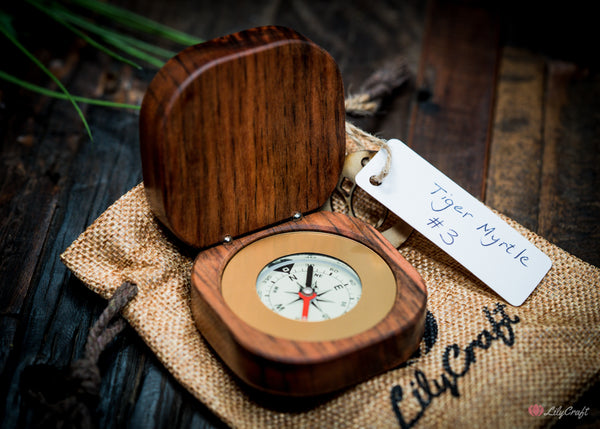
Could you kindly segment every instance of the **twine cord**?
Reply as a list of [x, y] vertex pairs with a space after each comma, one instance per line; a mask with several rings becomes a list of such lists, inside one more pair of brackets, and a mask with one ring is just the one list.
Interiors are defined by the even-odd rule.
[[383, 167], [379, 173], [370, 177], [370, 183], [375, 186], [380, 186], [383, 182], [384, 178], [390, 173], [391, 167], [392, 155], [391, 150], [387, 142], [382, 140], [381, 143], [381, 149], [386, 151], [386, 158], [385, 163]]
[[[403, 57], [397, 57], [385, 63], [380, 69], [379, 69], [372, 74], [364, 83], [359, 94], [349, 96], [345, 102], [346, 114], [353, 116], [365, 116], [372, 115], [380, 108], [382, 100], [406, 83], [410, 77], [407, 62]], [[381, 185], [383, 181], [390, 171], [392, 154], [387, 142], [369, 134], [346, 121], [346, 132], [347, 136], [363, 149], [366, 149], [365, 141], [385, 151], [387, 156], [384, 166], [380, 172], [370, 178], [370, 183], [375, 186]]]
[[[99, 356], [109, 342], [124, 328], [126, 324], [125, 320], [119, 317], [119, 312], [137, 294], [137, 287], [133, 284], [125, 281], [115, 292], [109, 301], [107, 306], [90, 330], [84, 351], [84, 358], [94, 362], [97, 362]], [[111, 326], [110, 323], [116, 316], [117, 318]]]
[[372, 115], [379, 109], [384, 98], [389, 96], [396, 90], [408, 82], [410, 78], [410, 74], [406, 60], [402, 57], [396, 57], [386, 62], [377, 70], [365, 80], [358, 94], [351, 95], [345, 99], [345, 104], [346, 113], [352, 116], [368, 116]]
[[391, 167], [392, 155], [391, 150], [387, 142], [368, 133], [348, 122], [345, 123], [346, 136], [361, 149], [364, 150], [368, 148], [368, 146], [373, 146], [377, 147], [381, 150], [385, 150], [387, 156], [384, 166], [378, 174], [374, 175], [370, 178], [370, 182], [375, 186], [381, 185], [386, 176], [389, 174]]
[[89, 331], [82, 358], [72, 363], [68, 369], [61, 370], [49, 365], [33, 365], [24, 369], [21, 379], [21, 388], [42, 410], [38, 423], [38, 427], [45, 428], [55, 427], [70, 428], [95, 428], [93, 414], [98, 400], [101, 378], [98, 362], [99, 356], [106, 347], [126, 326], [125, 320], [120, 317], [119, 313], [133, 298], [137, 293], [137, 287], [132, 283], [124, 282], [115, 292], [104, 310]]

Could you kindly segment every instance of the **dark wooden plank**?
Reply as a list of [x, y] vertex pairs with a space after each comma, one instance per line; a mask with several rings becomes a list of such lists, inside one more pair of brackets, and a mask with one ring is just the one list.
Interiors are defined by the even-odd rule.
[[521, 49], [507, 48], [503, 52], [499, 74], [493, 130], [492, 143], [490, 149], [486, 196], [486, 204], [516, 219], [525, 226], [535, 231], [538, 225], [539, 205], [539, 194], [542, 166], [540, 162], [543, 145], [543, 112], [545, 72], [545, 63], [542, 57]]
[[[0, 368], [4, 367], [13, 348], [18, 346], [14, 336], [22, 327], [27, 315], [26, 303], [35, 288], [31, 287], [47, 246], [52, 245], [54, 239], [52, 226], [56, 218], [61, 186], [67, 180], [69, 167], [73, 161], [73, 152], [58, 150], [56, 135], [64, 136], [64, 142], [77, 149], [81, 144], [81, 124], [65, 103], [52, 103], [45, 99], [35, 99], [35, 107], [27, 102], [34, 103], [30, 93], [21, 98], [19, 92], [12, 88], [4, 95], [3, 102], [5, 110], [21, 113], [15, 117], [8, 117], [3, 122], [2, 167], [0, 173], [2, 204], [1, 209], [0, 239], [3, 244], [0, 249], [0, 277], [6, 282], [0, 289], [0, 311], [3, 316], [0, 322], [3, 331], [2, 342], [4, 346], [0, 352]], [[49, 110], [54, 110], [55, 118], [67, 118], [59, 122], [50, 135], [35, 118], [48, 114]], [[69, 65], [58, 70], [68, 75], [73, 72], [73, 63]], [[83, 81], [74, 81], [74, 86], [82, 85]], [[17, 61], [19, 67], [24, 65]], [[68, 56], [74, 58], [77, 54]]]
[[417, 78], [417, 105], [413, 112], [412, 123], [408, 145], [473, 195], [482, 199], [485, 191], [484, 183], [487, 158], [488, 139], [490, 131], [499, 44], [499, 19], [493, 9], [486, 9], [476, 2], [442, 1], [432, 0], [429, 6], [424, 36], [421, 62]]
[[[2, 212], [2, 315], [2, 358], [0, 362], [1, 427], [35, 426], [32, 403], [21, 394], [20, 380], [23, 370], [31, 364], [44, 363], [64, 367], [80, 356], [89, 327], [106, 304], [71, 276], [57, 257], [107, 206], [142, 179], [137, 141], [137, 115], [130, 112], [98, 108], [84, 109], [91, 123], [96, 142], [91, 143], [84, 134], [81, 123], [70, 105], [63, 101], [53, 101], [9, 88], [3, 92], [3, 104], [8, 113], [2, 129]], [[123, 421], [128, 419], [134, 406], [139, 408], [138, 415], [144, 415], [150, 409], [158, 409], [155, 415], [158, 424], [165, 426], [174, 417], [162, 411], [164, 397], [153, 395], [157, 388], [135, 379], [140, 373], [162, 380], [167, 392], [165, 397], [176, 396], [164, 410], [204, 424], [205, 409], [170, 378], [136, 334], [129, 332], [128, 339], [136, 353], [121, 355], [113, 348], [114, 357], [101, 361], [101, 367], [108, 381], [102, 385], [109, 390], [137, 386], [127, 395], [102, 396], [99, 413], [111, 423], [101, 427], [123, 426]], [[116, 68], [102, 57], [81, 58], [81, 47], [73, 46], [65, 61], [69, 66], [59, 70], [73, 93], [93, 95], [104, 77], [118, 71], [120, 87], [132, 86], [127, 95], [135, 96], [135, 90], [147, 75], [132, 76], [128, 68], [120, 66]], [[46, 58], [52, 53], [42, 50], [39, 57]], [[115, 416], [112, 410], [122, 410]]]
[[543, 151], [538, 232], [554, 243], [596, 266], [600, 265], [600, 231], [598, 227], [600, 207], [600, 123], [597, 118], [600, 107], [600, 74], [582, 69], [571, 63], [551, 61], [548, 70], [544, 122], [544, 147]]
[[[74, 151], [66, 151], [62, 146], [66, 141], [41, 134], [39, 147], [49, 148], [43, 159], [57, 167], [60, 178], [54, 192], [54, 212], [43, 236], [30, 238], [31, 242], [43, 239], [43, 245], [35, 267], [29, 273], [31, 281], [26, 284], [21, 307], [12, 311], [17, 311], [19, 323], [4, 338], [11, 338], [11, 350], [2, 368], [2, 397], [6, 399], [6, 406], [15, 406], [21, 410], [21, 415], [8, 414], [6, 423], [9, 428], [15, 417], [19, 420], [31, 418], [31, 404], [24, 400], [19, 389], [19, 378], [24, 368], [33, 363], [49, 363], [62, 368], [80, 355], [89, 327], [105, 303], [72, 278], [58, 258], [60, 254], [76, 236], [116, 198], [140, 180], [139, 162], [135, 139], [126, 137], [127, 129], [120, 129], [121, 137], [109, 136], [111, 120], [102, 126], [94, 129], [97, 141], [93, 145], [84, 138]], [[42, 194], [21, 192], [20, 196], [30, 216], [24, 218], [34, 221], [38, 202], [34, 197]], [[78, 124], [77, 119], [63, 120], [69, 113], [60, 108], [48, 115], [48, 120], [66, 124]], [[27, 242], [20, 240], [20, 251], [27, 253]], [[85, 80], [94, 77], [89, 73], [82, 73], [79, 78]], [[97, 118], [102, 118], [104, 113], [115, 118], [115, 113], [98, 112]], [[27, 239], [34, 230], [23, 233], [23, 239]], [[63, 156], [62, 163], [56, 163], [55, 158]], [[30, 181], [40, 180], [32, 173]], [[65, 153], [71, 153], [71, 160], [65, 157]]]
[[[65, 165], [72, 161], [72, 153], [56, 151], [50, 136], [48, 140], [39, 137], [45, 132], [44, 126], [35, 119], [46, 114], [52, 103], [46, 98], [33, 97], [31, 94], [10, 86], [7, 91], [2, 91], [2, 113], [0, 127], [3, 139], [0, 175], [0, 193], [1, 197], [0, 216], [0, 239], [3, 245], [0, 251], [0, 277], [11, 279], [12, 288], [0, 288], [0, 305], [4, 313], [18, 313], [21, 307], [43, 246], [47, 236], [49, 225], [56, 209], [59, 186], [65, 175]], [[73, 111], [64, 103], [59, 103], [54, 106], [57, 115], [68, 119], [54, 127], [53, 133], [64, 137], [72, 147], [81, 145], [81, 124], [76, 118]], [[71, 54], [62, 66], [53, 68], [55, 72], [66, 75], [73, 73], [74, 64], [77, 60], [77, 54]], [[14, 61], [8, 71], [13, 73], [29, 65], [20, 60]], [[9, 55], [18, 55], [15, 50], [3, 45]], [[40, 78], [36, 73], [25, 73], [29, 78]], [[72, 82], [76, 85], [82, 82]]]
[[[359, 92], [362, 84], [368, 76], [384, 64], [397, 58], [405, 61], [410, 74], [410, 80], [389, 97], [385, 98], [379, 111], [372, 116], [363, 118], [349, 118], [352, 122], [361, 128], [385, 139], [397, 138], [408, 142], [411, 119], [411, 115], [415, 102], [415, 80], [421, 58], [421, 49], [427, 1], [408, 1], [392, 2], [377, 0], [371, 2], [353, 4], [343, 9], [340, 14], [344, 19], [348, 19], [348, 23], [340, 23], [343, 27], [347, 27], [347, 43], [351, 48], [350, 52], [331, 51], [342, 70], [346, 94], [353, 94]], [[337, 28], [336, 22], [331, 22], [330, 27]]]
[[600, 79], [598, 74], [579, 68], [576, 64], [549, 60], [524, 49], [509, 48], [504, 52], [500, 74], [492, 144], [491, 148], [486, 203], [512, 217], [551, 241], [594, 265], [600, 264], [599, 224], [598, 203], [600, 199], [600, 144], [597, 114], [600, 104], [596, 101], [600, 93]]

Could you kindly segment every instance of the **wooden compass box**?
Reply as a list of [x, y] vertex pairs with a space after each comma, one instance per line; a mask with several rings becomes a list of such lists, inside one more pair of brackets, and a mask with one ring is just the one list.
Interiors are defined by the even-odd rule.
[[344, 104], [342, 80], [337, 66], [328, 53], [294, 31], [279, 27], [262, 27], [213, 40], [186, 49], [168, 62], [157, 74], [149, 86], [142, 104], [140, 124], [144, 183], [149, 201], [156, 216], [180, 239], [190, 245], [200, 248], [222, 242], [226, 235], [234, 237], [289, 219], [295, 212], [306, 213], [318, 209], [333, 191], [342, 168], [345, 153]]
[[[292, 396], [309, 396], [332, 392], [365, 380], [405, 361], [418, 346], [424, 327], [426, 300], [425, 286], [418, 274], [376, 230], [360, 221], [337, 213], [316, 213], [334, 190], [342, 169], [345, 152], [345, 115], [342, 79], [336, 64], [329, 54], [293, 30], [280, 27], [261, 27], [217, 39], [186, 49], [169, 61], [158, 73], [148, 88], [141, 108], [140, 135], [145, 188], [152, 210], [163, 224], [184, 243], [202, 250], [195, 261], [191, 276], [191, 307], [199, 331], [233, 372], [247, 384], [270, 393]], [[221, 278], [229, 262], [241, 248], [273, 234], [307, 230], [344, 235], [378, 253], [389, 267], [398, 288], [388, 311], [379, 322], [349, 337], [324, 341], [292, 340], [268, 334], [243, 322], [223, 299]], [[300, 220], [291, 220], [295, 213], [305, 214]]]

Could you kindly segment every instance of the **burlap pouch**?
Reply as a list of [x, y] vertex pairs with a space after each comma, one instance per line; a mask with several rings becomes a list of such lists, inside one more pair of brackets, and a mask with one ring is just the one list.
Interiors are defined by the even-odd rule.
[[[233, 427], [354, 428], [417, 427], [541, 427], [556, 421], [558, 407], [565, 411], [588, 386], [598, 378], [600, 366], [600, 270], [580, 260], [509, 219], [502, 217], [552, 259], [553, 267], [523, 306], [513, 308], [415, 230], [399, 251], [420, 273], [428, 288], [428, 310], [426, 331], [419, 351], [404, 365], [298, 411], [283, 411], [262, 406], [236, 380], [211, 351], [194, 325], [189, 305], [190, 270], [192, 261], [162, 229], [151, 213], [141, 183], [117, 201], [88, 228], [62, 255], [62, 260], [90, 289], [108, 299], [125, 280], [138, 285], [138, 294], [123, 312], [124, 316], [178, 381], [225, 422]], [[355, 142], [349, 134], [348, 147], [355, 150]], [[584, 414], [586, 410], [572, 408], [570, 413]]]

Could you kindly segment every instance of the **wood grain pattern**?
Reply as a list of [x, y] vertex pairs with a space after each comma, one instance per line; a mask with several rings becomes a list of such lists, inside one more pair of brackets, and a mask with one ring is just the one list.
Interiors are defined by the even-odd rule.
[[545, 73], [545, 64], [542, 58], [521, 49], [506, 48], [503, 53], [500, 67], [495, 118], [490, 153], [486, 203], [509, 216], [518, 218], [523, 225], [533, 230], [537, 230], [539, 210], [538, 197], [540, 187], [542, 163], [538, 162], [541, 158], [543, 147], [543, 109]]
[[[600, 247], [597, 229], [597, 203], [600, 199], [600, 166], [597, 122], [594, 118], [599, 93], [596, 88], [597, 80], [572, 63], [551, 61], [524, 49], [508, 48], [503, 54], [491, 152], [486, 203], [516, 219], [529, 228], [592, 264], [600, 264]], [[589, 241], [589, 250], [578, 252], [576, 241]], [[570, 219], [567, 225], [563, 219]]]
[[[595, 265], [600, 265], [600, 231], [598, 224], [600, 209], [600, 122], [597, 117], [600, 106], [600, 91], [598, 87], [600, 79], [574, 64], [560, 61], [551, 61], [548, 66], [547, 87], [544, 108], [544, 144], [542, 162], [538, 232], [556, 244]], [[586, 250], [579, 250], [581, 241], [589, 242]]]
[[150, 204], [161, 221], [179, 238], [191, 246], [204, 247], [222, 241], [225, 236], [238, 236], [289, 218], [295, 212], [303, 213], [320, 208], [333, 190], [342, 167], [345, 148], [343, 86], [337, 66], [329, 54], [294, 31], [280, 27], [263, 27], [234, 34], [188, 48], [169, 61], [157, 74], [150, 85], [143, 100], [140, 121], [140, 138], [145, 185]]
[[[351, 218], [339, 213], [319, 212], [308, 216], [299, 221], [282, 224], [236, 240], [232, 243], [212, 247], [200, 253], [196, 259], [192, 273], [192, 309], [198, 328], [203, 336], [233, 371], [245, 382], [262, 391], [293, 396], [309, 396], [327, 393], [355, 384], [404, 362], [418, 346], [423, 332], [426, 308], [426, 288], [418, 273], [375, 229], [357, 219]], [[329, 341], [295, 341], [273, 337], [245, 324], [232, 312], [223, 299], [220, 284], [221, 274], [228, 262], [239, 250], [257, 240], [277, 233], [302, 230], [321, 231], [346, 236], [366, 245], [380, 254], [392, 269], [398, 289], [393, 309], [375, 326], [355, 336]], [[377, 285], [363, 285], [371, 288]]]
[[418, 153], [477, 198], [483, 199], [491, 115], [493, 107], [500, 30], [498, 17], [492, 9], [475, 7], [467, 2], [432, 0], [429, 5], [430, 9], [424, 37], [421, 63], [417, 77], [417, 105], [413, 113], [410, 135], [407, 143]]

